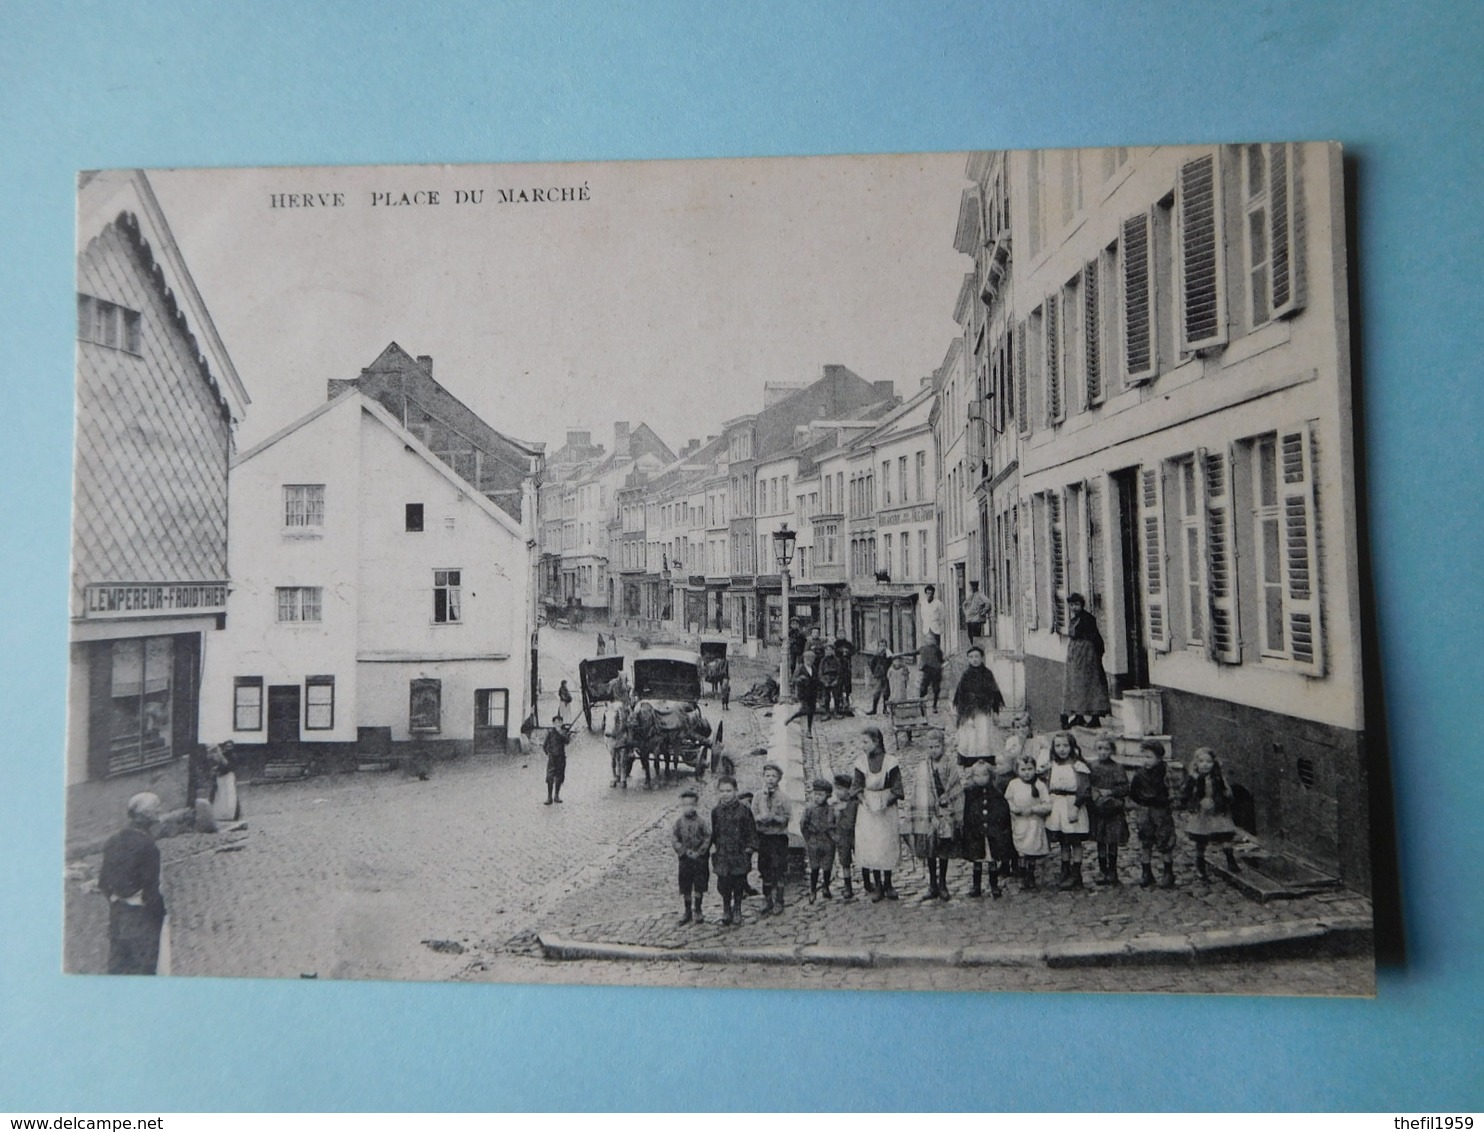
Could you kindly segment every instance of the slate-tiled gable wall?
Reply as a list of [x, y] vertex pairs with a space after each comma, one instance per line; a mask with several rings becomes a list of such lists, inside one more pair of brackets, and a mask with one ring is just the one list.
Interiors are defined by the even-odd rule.
[[213, 580], [227, 578], [227, 471], [230, 454], [230, 425], [225, 409], [204, 378], [189, 334], [151, 276], [139, 249], [117, 221], [88, 243], [78, 259], [78, 291], [141, 312], [141, 354], [78, 341], [77, 418], [71, 609], [74, 617], [81, 615], [83, 586], [96, 582]]

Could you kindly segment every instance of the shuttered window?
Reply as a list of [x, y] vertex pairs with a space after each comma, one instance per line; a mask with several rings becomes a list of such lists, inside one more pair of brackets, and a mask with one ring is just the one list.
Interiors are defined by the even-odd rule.
[[1196, 455], [1204, 475], [1204, 498], [1209, 631], [1207, 638], [1207, 652], [1210, 659], [1223, 663], [1241, 663], [1241, 644], [1237, 603], [1236, 556], [1231, 515], [1231, 475], [1233, 462], [1227, 451], [1209, 451], [1202, 449]]
[[1223, 239], [1221, 227], [1220, 174], [1215, 153], [1181, 164], [1179, 178], [1179, 251], [1181, 352], [1192, 352], [1223, 344], [1227, 339], [1224, 286]]
[[1059, 310], [1059, 296], [1052, 295], [1047, 297], [1044, 309], [1044, 367], [1045, 377], [1046, 419], [1048, 424], [1056, 424], [1064, 419], [1064, 409], [1062, 391], [1062, 362]]
[[1301, 252], [1303, 220], [1296, 148], [1286, 144], [1244, 146], [1242, 157], [1246, 223], [1245, 238], [1246, 268], [1250, 322], [1254, 328], [1272, 319], [1290, 314], [1303, 306], [1303, 265]]
[[1126, 378], [1132, 382], [1153, 378], [1157, 371], [1156, 343], [1153, 323], [1154, 293], [1153, 246], [1150, 216], [1146, 213], [1125, 220], [1122, 226], [1123, 305], [1124, 358]]
[[1176, 495], [1177, 532], [1172, 535], [1177, 544], [1173, 549], [1180, 576], [1176, 583], [1180, 597], [1179, 612], [1186, 646], [1201, 646], [1205, 636], [1205, 531], [1203, 501], [1203, 487], [1194, 456], [1187, 456], [1171, 464], [1175, 479]]
[[1150, 649], [1167, 652], [1170, 640], [1166, 613], [1165, 572], [1163, 528], [1163, 488], [1161, 467], [1156, 466], [1141, 468], [1140, 517], [1143, 538], [1142, 561], [1144, 576], [1145, 620], [1146, 641]]
[[1259, 578], [1262, 597], [1261, 638], [1263, 659], [1287, 662], [1310, 675], [1323, 675], [1325, 665], [1318, 549], [1318, 523], [1313, 470], [1314, 438], [1309, 425], [1260, 438], [1254, 442], [1254, 516], [1261, 568]]
[[1031, 497], [1031, 506], [1025, 515], [1030, 527], [1020, 544], [1023, 557], [1021, 574], [1025, 584], [1024, 601], [1026, 629], [1036, 629], [1040, 623], [1039, 612], [1039, 588], [1037, 582], [1037, 560], [1045, 561], [1045, 505], [1043, 497], [1038, 494]]
[[1099, 262], [1095, 259], [1087, 263], [1083, 273], [1083, 307], [1085, 395], [1087, 406], [1093, 406], [1103, 399], [1101, 327], [1099, 271]]
[[1103, 543], [1104, 521], [1102, 512], [1103, 500], [1102, 486], [1099, 478], [1086, 480], [1083, 486], [1086, 512], [1086, 596], [1089, 608], [1098, 608], [1105, 589], [1103, 558]]

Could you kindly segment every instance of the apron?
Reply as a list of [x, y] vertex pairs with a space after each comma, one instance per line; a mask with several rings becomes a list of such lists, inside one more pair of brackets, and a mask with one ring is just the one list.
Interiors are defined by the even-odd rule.
[[884, 871], [897, 869], [900, 855], [900, 837], [897, 804], [886, 784], [889, 772], [899, 764], [887, 754], [879, 772], [872, 774], [864, 756], [854, 766], [865, 776], [865, 785], [856, 819], [855, 844], [855, 866]]

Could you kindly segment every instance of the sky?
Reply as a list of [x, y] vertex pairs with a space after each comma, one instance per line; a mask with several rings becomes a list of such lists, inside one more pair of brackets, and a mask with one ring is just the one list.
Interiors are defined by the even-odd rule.
[[[557, 448], [570, 428], [590, 429], [595, 442], [611, 445], [614, 420], [649, 423], [672, 448], [719, 431], [721, 421], [762, 408], [764, 382], [815, 380], [826, 364], [844, 364], [869, 381], [890, 380], [905, 397], [940, 364], [957, 329], [952, 310], [971, 260], [953, 249], [966, 154], [529, 165], [153, 170], [148, 174], [178, 243], [252, 401], [236, 437], [240, 452], [322, 402], [329, 378], [353, 378], [394, 340], [411, 354], [433, 356], [435, 377], [498, 430]], [[339, 192], [341, 206], [284, 207], [284, 193], [330, 201]], [[500, 200], [535, 190], [557, 190], [558, 202]]]

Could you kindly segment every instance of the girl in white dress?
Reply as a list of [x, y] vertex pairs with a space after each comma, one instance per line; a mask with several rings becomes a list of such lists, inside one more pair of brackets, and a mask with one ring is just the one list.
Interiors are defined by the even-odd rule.
[[1011, 812], [1011, 830], [1014, 847], [1021, 863], [1022, 889], [1029, 892], [1036, 889], [1036, 867], [1038, 860], [1050, 853], [1046, 833], [1046, 818], [1052, 809], [1049, 791], [1037, 781], [1037, 768], [1034, 756], [1021, 755], [1016, 764], [1016, 778], [1006, 786], [1005, 796]]

